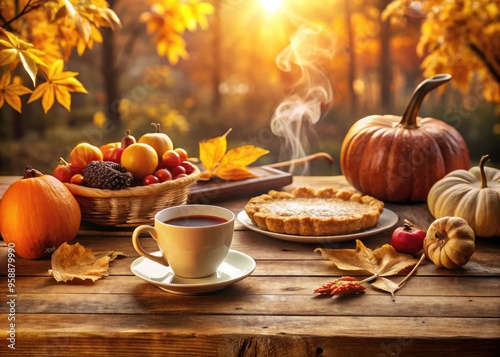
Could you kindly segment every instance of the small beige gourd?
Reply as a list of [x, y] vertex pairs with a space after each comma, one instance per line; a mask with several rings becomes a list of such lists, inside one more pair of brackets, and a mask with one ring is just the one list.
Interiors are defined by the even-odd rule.
[[473, 254], [475, 249], [475, 236], [473, 230], [464, 218], [456, 217], [443, 217], [435, 220], [429, 227], [425, 238], [423, 244], [425, 254], [436, 266], [450, 269], [454, 269], [465, 265]]

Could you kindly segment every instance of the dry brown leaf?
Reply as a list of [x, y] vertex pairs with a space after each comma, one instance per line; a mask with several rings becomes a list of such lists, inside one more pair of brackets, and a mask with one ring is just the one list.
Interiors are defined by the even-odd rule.
[[65, 282], [77, 279], [85, 280], [90, 279], [95, 282], [97, 280], [108, 275], [109, 262], [115, 259], [119, 256], [125, 256], [124, 253], [113, 251], [107, 253], [99, 258], [94, 257], [91, 249], [85, 247], [78, 243], [71, 245], [64, 243], [53, 253], [51, 260], [52, 269], [49, 269], [49, 275], [51, 275], [59, 282]]
[[403, 285], [394, 283], [385, 277], [396, 275], [402, 271], [417, 264], [419, 261], [410, 255], [397, 253], [392, 246], [388, 244], [374, 250], [367, 248], [360, 240], [356, 240], [356, 249], [333, 249], [317, 248], [315, 251], [321, 252], [323, 258], [331, 260], [339, 269], [349, 271], [362, 271], [373, 275], [365, 281], [377, 280], [371, 286], [390, 293], [394, 297], [394, 293]]
[[386, 244], [379, 248], [372, 250], [364, 245], [360, 240], [356, 240], [356, 249], [330, 249], [318, 248], [314, 251], [320, 251], [325, 259], [329, 259], [340, 269], [354, 271], [359, 270], [380, 276], [390, 276], [398, 274], [399, 272], [416, 264], [418, 260], [414, 259], [411, 255], [401, 254], [395, 251], [391, 245]]

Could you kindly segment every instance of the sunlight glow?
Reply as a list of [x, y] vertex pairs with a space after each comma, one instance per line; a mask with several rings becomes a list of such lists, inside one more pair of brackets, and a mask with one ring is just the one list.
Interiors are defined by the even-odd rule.
[[271, 13], [275, 12], [280, 8], [282, 4], [282, 0], [260, 0], [261, 4], [265, 10]]

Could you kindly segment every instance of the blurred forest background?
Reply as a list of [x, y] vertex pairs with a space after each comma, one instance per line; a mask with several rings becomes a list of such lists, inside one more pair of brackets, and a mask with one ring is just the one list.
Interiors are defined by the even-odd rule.
[[[60, 157], [67, 158], [72, 148], [79, 142], [88, 142], [98, 146], [121, 139], [127, 129], [137, 138], [153, 129], [150, 123], [158, 121], [177, 147], [183, 147], [193, 156], [198, 156], [198, 141], [222, 135], [230, 128], [228, 149], [248, 142], [271, 151], [256, 164], [272, 163], [317, 152], [327, 152], [336, 159], [333, 167], [321, 162], [313, 162], [306, 173], [314, 175], [340, 174], [339, 153], [344, 135], [355, 121], [371, 114], [402, 114], [413, 90], [428, 75], [421, 64], [431, 49], [421, 47], [426, 1], [398, 1], [408, 5], [391, 25], [388, 19], [382, 21], [382, 13], [393, 0], [283, 0], [280, 7], [272, 10], [273, 1], [247, 0], [209, 0], [214, 12], [206, 14], [207, 26], [196, 26], [181, 33], [187, 53], [183, 58], [176, 58], [175, 53], [163, 52], [153, 33], [146, 31], [155, 21], [150, 3], [183, 2], [179, 0], [162, 1], [110, 0], [108, 4], [121, 21], [121, 27], [100, 28], [103, 43], [96, 42], [80, 55], [75, 48], [64, 64], [65, 71], [74, 71], [88, 93], [71, 93], [71, 111], [56, 103], [45, 114], [40, 101], [28, 103], [28, 96], [22, 96], [22, 114], [4, 103], [0, 110], [0, 175], [19, 175], [25, 165], [31, 165], [46, 173], [52, 172]], [[500, 166], [500, 119], [498, 93], [485, 94], [486, 83], [477, 66], [477, 52], [458, 50], [455, 58], [446, 60], [448, 66], [427, 62], [424, 67], [454, 73], [451, 82], [427, 96], [419, 116], [439, 118], [456, 128], [466, 139], [474, 166], [482, 155], [490, 153], [492, 166]], [[284, 138], [273, 134], [271, 121], [276, 110], [284, 100], [307, 88], [319, 86], [324, 96], [320, 111], [298, 108], [304, 119], [300, 125], [285, 123], [304, 147], [291, 152], [295, 138]], [[478, 1], [479, 9], [499, 20], [497, 1]], [[445, 13], [441, 22], [469, 21], [466, 13]], [[23, 84], [31, 88], [26, 75], [19, 66], [13, 74], [23, 77]], [[498, 40], [496, 46], [496, 67], [500, 61]], [[481, 18], [476, 18], [475, 25], [482, 27]], [[203, 25], [204, 16], [200, 15], [198, 25]], [[462, 22], [464, 31], [470, 23]], [[138, 16], [147, 12], [150, 18]], [[165, 22], [170, 21], [166, 11]], [[462, 33], [450, 34], [460, 37]], [[448, 2], [429, 0], [435, 3]]]

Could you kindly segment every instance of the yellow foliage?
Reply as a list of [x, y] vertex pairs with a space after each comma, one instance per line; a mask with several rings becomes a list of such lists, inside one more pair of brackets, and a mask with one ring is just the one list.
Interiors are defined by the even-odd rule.
[[[74, 50], [80, 56], [88, 49], [92, 49], [95, 43], [102, 43], [103, 39], [101, 32], [102, 27], [116, 28], [121, 26], [121, 21], [105, 0], [59, 0], [49, 1], [1, 0], [0, 13], [0, 72], [13, 71], [20, 63], [33, 82], [34, 91], [29, 101], [30, 102], [41, 98], [45, 113], [52, 107], [55, 99], [69, 111], [71, 102], [70, 91], [86, 92], [84, 87], [72, 76], [67, 77], [63, 85], [60, 79], [55, 82], [50, 81], [40, 84], [36, 83], [38, 73], [41, 68], [46, 74], [62, 65], [54, 63], [60, 60], [66, 61]], [[177, 64], [179, 60], [188, 58], [185, 41], [183, 35], [185, 31], [195, 31], [198, 27], [205, 30], [208, 26], [207, 16], [215, 11], [210, 3], [199, 0], [149, 0], [150, 10], [140, 15], [140, 21], [145, 22], [148, 33], [154, 36], [153, 40], [159, 55], [167, 57], [171, 64]], [[16, 110], [21, 111], [19, 95], [28, 94], [9, 86], [9, 92], [2, 92], [1, 107], [5, 101]], [[7, 86], [7, 78], [2, 78], [2, 85]], [[65, 72], [61, 70], [58, 76], [75, 72]], [[182, 128], [187, 127], [181, 123]]]
[[176, 110], [170, 109], [167, 113], [160, 118], [163, 127], [171, 129], [175, 128], [182, 134], [187, 134], [189, 131], [189, 124], [185, 117]]
[[153, 41], [156, 45], [158, 55], [167, 57], [169, 62], [174, 65], [178, 63], [180, 59], [187, 59], [188, 55], [185, 41], [182, 36], [186, 30], [191, 31], [197, 30], [198, 24], [202, 30], [208, 27], [207, 16], [214, 12], [213, 6], [207, 2], [203, 2], [199, 0], [180, 1], [176, 0], [151, 0], [150, 10], [140, 15], [139, 20], [147, 25], [147, 33], [155, 35]]
[[500, 103], [500, 47], [497, 42], [500, 37], [500, 3], [489, 0], [429, 0], [417, 3], [420, 8], [415, 7], [416, 2], [409, 0], [396, 0], [389, 4], [383, 13], [383, 19], [390, 19], [391, 23], [398, 25], [404, 22], [404, 18], [409, 11], [425, 14], [425, 19], [421, 28], [421, 37], [417, 48], [418, 54], [424, 58], [422, 65], [425, 77], [429, 77], [439, 73], [450, 73], [453, 77], [452, 84], [465, 93], [470, 92], [473, 81], [477, 78], [480, 82], [482, 94], [487, 101]]
[[105, 114], [101, 111], [98, 111], [94, 113], [93, 118], [93, 124], [97, 127], [103, 127], [106, 122], [107, 119]]
[[31, 90], [20, 83], [20, 77], [15, 77], [11, 83], [11, 73], [7, 71], [0, 79], [0, 107], [2, 107], [5, 101], [14, 109], [21, 113], [21, 101], [19, 96], [26, 94], [31, 93]]
[[[79, 81], [74, 78], [77, 72], [63, 72], [64, 64], [63, 60], [67, 60], [74, 48], [81, 55], [87, 49], [92, 47], [94, 42], [102, 42], [102, 38], [99, 28], [104, 27], [109, 27], [113, 29], [121, 24], [116, 14], [109, 7], [107, 1], [101, 0], [80, 1], [76, 0], [41, 1], [11, 0], [3, 0], [0, 9], [0, 70], [12, 71], [20, 64], [32, 80], [34, 89], [29, 102], [42, 98], [43, 111], [48, 111], [56, 100], [69, 111], [71, 102], [70, 92], [87, 92]], [[1, 94], [0, 107], [6, 102], [16, 110], [21, 111], [20, 95], [31, 93], [30, 89], [7, 85], [11, 78], [3, 76], [1, 81], [3, 86], [8, 86], [9, 91], [4, 90]], [[46, 74], [47, 82], [37, 84], [37, 76], [40, 69]]]
[[87, 93], [87, 92], [81, 83], [74, 77], [78, 74], [77, 72], [63, 71], [64, 62], [61, 60], [56, 60], [48, 70], [43, 69], [47, 77], [47, 81], [37, 86], [29, 98], [28, 103], [30, 103], [41, 98], [42, 98], [42, 104], [45, 114], [52, 106], [55, 99], [65, 108], [70, 112], [71, 100], [70, 92], [74, 92]]

